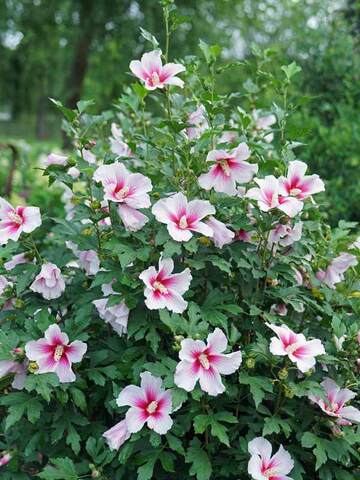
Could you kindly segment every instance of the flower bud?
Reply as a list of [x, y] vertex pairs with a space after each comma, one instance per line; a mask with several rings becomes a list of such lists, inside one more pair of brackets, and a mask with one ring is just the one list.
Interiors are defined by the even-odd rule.
[[288, 377], [288, 370], [285, 368], [281, 369], [278, 373], [278, 378], [281, 380], [286, 380]]
[[25, 304], [25, 303], [22, 299], [18, 298], [16, 298], [14, 304], [15, 308], [20, 309], [24, 308]]
[[201, 335], [198, 333], [197, 332], [194, 336], [194, 338], [198, 340], [201, 339]]
[[23, 357], [25, 352], [24, 353], [24, 349], [20, 347], [17, 347], [12, 350], [12, 353], [14, 356], [22, 358]]
[[174, 339], [176, 343], [181, 343], [182, 340], [184, 340], [184, 336], [180, 335], [176, 335], [175, 337], [174, 335]]
[[68, 166], [70, 167], [74, 167], [76, 164], [76, 160], [72, 158], [68, 158], [67, 163]]
[[333, 424], [331, 428], [333, 435], [340, 438], [344, 436], [344, 432], [342, 431], [340, 427], [334, 424]]
[[96, 141], [95, 140], [91, 140], [87, 142], [84, 146], [84, 148], [88, 150], [92, 149], [96, 145]]
[[93, 233], [93, 229], [90, 227], [86, 228], [80, 233], [84, 236], [91, 236]]
[[101, 207], [101, 203], [99, 201], [95, 200], [90, 203], [90, 207], [94, 210], [100, 209]]
[[304, 372], [304, 376], [307, 377], [309, 377], [313, 375], [315, 371], [315, 370], [316, 369], [312, 368], [310, 369], [306, 372]]
[[28, 366], [28, 370], [30, 373], [34, 373], [39, 369], [38, 365], [36, 361], [31, 361]]
[[294, 392], [292, 388], [288, 386], [284, 386], [284, 393], [285, 397], [290, 399], [294, 397]]
[[202, 236], [200, 236], [198, 240], [200, 241], [198, 242], [205, 246], [209, 246], [211, 245], [211, 241], [208, 237]]
[[250, 357], [246, 359], [246, 363], [245, 363], [247, 368], [249, 369], [253, 369], [255, 367], [256, 363], [256, 362], [255, 358], [251, 357]]
[[278, 285], [279, 284], [279, 280], [270, 278], [266, 278], [266, 284], [271, 287], [274, 287]]

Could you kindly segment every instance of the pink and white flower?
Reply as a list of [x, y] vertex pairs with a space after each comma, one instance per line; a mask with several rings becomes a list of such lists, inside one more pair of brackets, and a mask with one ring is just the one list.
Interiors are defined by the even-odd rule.
[[66, 166], [68, 163], [68, 157], [64, 155], [54, 153], [50, 153], [46, 158], [43, 163], [45, 167], [48, 167], [52, 165]]
[[8, 271], [10, 271], [16, 267], [17, 265], [30, 263], [30, 260], [27, 258], [25, 253], [21, 253], [16, 255], [15, 255], [8, 261], [4, 263], [4, 268]]
[[219, 144], [224, 143], [230, 143], [228, 144], [234, 143], [237, 138], [238, 135], [236, 131], [230, 130], [226, 130], [228, 131], [223, 131], [223, 132], [218, 142]]
[[177, 274], [173, 274], [174, 266], [173, 260], [168, 258], [164, 259], [160, 258], [158, 270], [152, 266], [140, 274], [139, 278], [144, 282], [145, 286], [144, 293], [146, 306], [150, 309], [162, 309], [166, 308], [171, 311], [178, 313], [182, 313], [187, 307], [187, 303], [182, 296], [189, 288], [192, 278], [190, 271], [188, 268]]
[[10, 453], [4, 453], [0, 458], [0, 467], [6, 466], [10, 461], [11, 461], [12, 457]]
[[129, 315], [129, 309], [125, 303], [126, 302], [120, 302], [112, 306], [107, 306], [108, 302], [108, 298], [101, 298], [103, 299], [94, 300], [93, 303], [96, 307], [98, 311], [100, 317], [107, 323], [109, 323], [116, 333], [120, 336], [126, 334]]
[[84, 251], [80, 251], [78, 254], [79, 266], [84, 269], [87, 275], [96, 275], [98, 272], [100, 268], [100, 261], [96, 251], [92, 250], [88, 250]]
[[145, 88], [148, 90], [154, 90], [157, 88], [163, 89], [165, 85], [174, 85], [182, 88], [185, 82], [176, 76], [179, 73], [185, 71], [185, 67], [181, 64], [169, 63], [162, 66], [161, 53], [160, 49], [149, 52], [142, 55], [141, 61], [135, 60], [130, 62], [130, 69], [134, 75], [144, 82]]
[[278, 224], [275, 228], [270, 231], [268, 241], [268, 246], [271, 250], [274, 244], [278, 244], [282, 246], [289, 246], [296, 242], [300, 240], [302, 235], [302, 226], [303, 226], [302, 222], [297, 222], [293, 227], [289, 224]]
[[117, 399], [117, 406], [131, 406], [126, 414], [126, 425], [129, 433], [134, 433], [140, 431], [146, 422], [148, 427], [160, 435], [165, 434], [172, 428], [173, 421], [170, 416], [172, 409], [172, 404], [171, 391], [162, 389], [162, 382], [160, 378], [155, 377], [149, 372], [140, 373], [141, 381], [141, 387], [130, 385], [124, 388], [120, 393]]
[[254, 231], [247, 231], [243, 229], [241, 229], [236, 232], [235, 233], [234, 241], [241, 241], [247, 243], [251, 243], [252, 241], [252, 239], [255, 233]]
[[129, 146], [125, 142], [123, 138], [123, 133], [121, 129], [115, 123], [111, 123], [111, 129], [112, 137], [109, 137], [110, 144], [110, 148], [112, 152], [119, 157], [128, 157], [132, 156], [132, 152]]
[[46, 263], [42, 265], [40, 273], [35, 277], [35, 279], [29, 288], [33, 291], [38, 293], [42, 295], [45, 299], [49, 300], [57, 298], [61, 296], [65, 289], [65, 283], [63, 278], [61, 274], [61, 270], [54, 264], [50, 263]]
[[222, 192], [232, 196], [237, 195], [236, 183], [249, 183], [258, 170], [257, 164], [251, 164], [245, 161], [250, 155], [250, 151], [246, 143], [240, 143], [237, 147], [229, 152], [222, 150], [213, 150], [208, 153], [206, 161], [215, 163], [206, 174], [202, 174], [198, 179], [199, 185], [206, 190], [213, 188], [218, 192]]
[[4, 296], [3, 295], [5, 291], [8, 287], [12, 287], [14, 285], [6, 279], [3, 275], [0, 275], [0, 296]]
[[134, 208], [130, 207], [125, 203], [117, 207], [117, 212], [122, 221], [124, 226], [127, 231], [135, 232], [141, 229], [149, 220], [149, 218], [138, 210]]
[[79, 169], [73, 166], [74, 167], [69, 168], [68, 172], [67, 173], [75, 180], [79, 178], [80, 174], [80, 173]]
[[280, 193], [285, 196], [289, 195], [297, 198], [301, 200], [307, 198], [312, 195], [325, 190], [324, 183], [317, 174], [307, 176], [305, 173], [308, 167], [304, 162], [296, 160], [289, 162], [287, 177], [283, 176], [279, 177], [280, 187]]
[[354, 255], [346, 253], [341, 253], [339, 256], [332, 260], [325, 271], [319, 270], [316, 274], [317, 279], [328, 286], [329, 288], [334, 289], [336, 288], [335, 285], [343, 281], [345, 272], [351, 267], [356, 266], [358, 263], [357, 259]]
[[193, 236], [192, 232], [194, 231], [208, 237], [213, 237], [213, 230], [207, 225], [202, 220], [209, 215], [215, 214], [215, 209], [208, 201], [200, 200], [193, 200], [189, 202], [185, 196], [180, 192], [169, 197], [158, 201], [152, 206], [152, 212], [158, 221], [167, 225], [168, 232], [173, 239], [177, 241], [189, 241]]
[[[255, 129], [259, 131], [266, 130], [268, 130], [270, 126], [276, 123], [276, 118], [273, 114], [261, 116], [261, 112], [257, 110], [253, 110], [252, 114], [255, 124]], [[267, 134], [263, 137], [264, 139], [267, 143], [271, 143], [274, 137], [274, 135], [272, 132]]]
[[294, 462], [289, 453], [280, 444], [280, 447], [276, 454], [272, 455], [272, 445], [268, 440], [262, 437], [257, 437], [248, 443], [248, 450], [251, 456], [248, 465], [248, 474], [255, 480], [293, 480], [288, 475], [294, 467]]
[[271, 337], [270, 351], [273, 355], [282, 356], [287, 356], [297, 367], [303, 374], [315, 366], [316, 362], [315, 357], [326, 353], [323, 345], [319, 339], [316, 339], [308, 341], [303, 334], [298, 334], [294, 332], [285, 325], [278, 326], [267, 323], [265, 324], [276, 333], [277, 337]]
[[118, 213], [123, 222], [126, 229], [131, 231], [135, 231], [139, 229], [148, 221], [147, 217], [137, 210], [143, 208], [147, 208], [151, 205], [150, 198], [147, 192], [152, 191], [152, 185], [150, 179], [143, 175], [138, 173], [130, 173], [123, 164], [117, 162], [110, 165], [102, 165], [96, 170], [93, 177], [95, 181], [101, 182], [104, 189], [105, 194], [104, 198], [112, 201], [118, 203]]
[[102, 435], [105, 439], [108, 445], [111, 450], [117, 450], [130, 438], [131, 434], [128, 430], [126, 420], [122, 420], [110, 429], [103, 433]]
[[86, 149], [82, 149], [82, 157], [85, 161], [91, 165], [95, 165], [96, 163], [96, 155], [92, 152], [91, 151]]
[[318, 396], [312, 394], [308, 395], [310, 400], [318, 404], [322, 411], [328, 415], [337, 418], [336, 423], [340, 425], [351, 425], [353, 422], [360, 423], [360, 411], [354, 407], [350, 406], [343, 406], [357, 395], [352, 391], [346, 388], [342, 390], [331, 378], [326, 378], [321, 384], [324, 390], [325, 396], [325, 400]]
[[287, 307], [285, 303], [281, 303], [279, 304], [275, 304], [271, 305], [270, 309], [270, 313], [276, 315], [282, 316], [286, 316], [288, 312], [288, 311]]
[[219, 221], [212, 216], [210, 216], [205, 222], [213, 231], [213, 235], [212, 239], [216, 247], [221, 249], [223, 246], [232, 242], [236, 234], [228, 228], [226, 226], [223, 222]]
[[0, 197], [0, 245], [6, 244], [10, 240], [17, 241], [19, 238], [22, 232], [29, 233], [33, 231], [42, 224], [39, 207], [27, 207], [19, 206], [14, 208], [4, 199]]
[[217, 396], [225, 391], [225, 387], [222, 382], [221, 375], [230, 375], [240, 368], [242, 360], [242, 355], [240, 350], [229, 354], [224, 354], [228, 344], [227, 338], [221, 329], [216, 328], [213, 333], [209, 334], [207, 338], [207, 344], [200, 340], [184, 339], [181, 343], [181, 349], [179, 353], [180, 362], [178, 363], [174, 377], [174, 383], [179, 387], [189, 392], [195, 388], [197, 381], [199, 381], [201, 389], [212, 396]]
[[72, 363], [80, 363], [87, 350], [87, 344], [77, 340], [69, 344], [69, 339], [66, 333], [62, 332], [57, 324], [51, 324], [45, 332], [44, 337], [36, 341], [27, 342], [25, 346], [25, 351], [27, 358], [31, 361], [36, 361], [39, 367], [36, 373], [39, 374], [54, 372], [58, 377], [61, 383], [73, 382], [77, 379], [72, 369]]
[[0, 378], [4, 377], [10, 374], [15, 374], [12, 383], [12, 388], [19, 390], [23, 389], [25, 384], [27, 369], [27, 364], [28, 364], [27, 360], [20, 362], [13, 360], [0, 360]]
[[280, 187], [278, 179], [271, 174], [263, 179], [255, 178], [254, 180], [258, 185], [260, 187], [254, 187], [248, 190], [246, 197], [258, 201], [258, 206], [262, 211], [267, 212], [276, 208], [280, 210], [290, 217], [294, 217], [303, 209], [303, 203], [296, 198], [282, 195], [280, 193]]
[[204, 106], [200, 105], [197, 109], [188, 116], [187, 123], [192, 126], [186, 129], [187, 137], [191, 140], [199, 138], [209, 126], [208, 122], [205, 115], [206, 111]]

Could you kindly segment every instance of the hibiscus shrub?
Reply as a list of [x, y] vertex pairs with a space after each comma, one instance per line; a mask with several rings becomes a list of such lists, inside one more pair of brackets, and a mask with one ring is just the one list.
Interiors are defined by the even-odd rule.
[[[283, 67], [276, 77], [267, 72], [268, 53], [256, 52], [259, 62], [257, 70], [246, 64], [217, 64], [221, 48], [200, 42], [204, 61], [189, 56], [178, 63], [169, 63], [168, 47], [162, 55], [155, 37], [143, 31], [151, 50], [129, 65], [134, 78], [115, 105], [115, 110], [91, 116], [92, 101], [80, 101], [76, 110], [68, 110], [58, 101], [53, 101], [64, 116], [63, 125], [75, 148], [65, 155], [49, 154], [44, 171], [51, 185], [63, 185], [66, 218], [50, 218], [39, 206], [13, 206], [2, 198], [0, 205], [1, 276], [0, 353], [2, 432], [0, 443], [2, 480], [99, 478], [178, 479], [300, 479], [349, 480], [359, 475], [359, 411], [356, 407], [359, 362], [359, 241], [352, 232], [356, 225], [343, 222], [332, 231], [324, 222], [317, 199], [323, 195], [324, 182], [296, 157], [301, 147], [292, 129], [288, 139], [289, 122], [299, 100], [291, 97], [291, 82], [300, 69], [294, 64]], [[238, 93], [218, 93], [221, 77], [242, 67], [250, 76]], [[168, 37], [181, 20], [173, 5], [163, 2]], [[262, 103], [268, 84], [278, 92], [272, 104]]]

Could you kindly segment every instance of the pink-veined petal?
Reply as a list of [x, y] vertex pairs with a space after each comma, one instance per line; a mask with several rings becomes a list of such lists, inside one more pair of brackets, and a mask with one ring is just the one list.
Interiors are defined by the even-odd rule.
[[70, 383], [75, 381], [76, 377], [73, 371], [72, 372], [71, 364], [66, 357], [66, 355], [63, 355], [56, 365], [55, 372], [57, 375], [61, 383]]
[[25, 348], [25, 352], [28, 359], [32, 361], [38, 361], [40, 358], [44, 358], [48, 356], [52, 351], [52, 349], [49, 343], [46, 339], [43, 338], [35, 341], [30, 341], [26, 343]]
[[146, 400], [145, 395], [141, 387], [136, 386], [132, 385], [128, 385], [121, 391], [117, 398], [116, 402], [119, 407], [124, 406], [136, 407], [141, 404]]
[[147, 422], [148, 427], [153, 430], [157, 433], [161, 435], [166, 434], [171, 428], [173, 424], [173, 420], [171, 418], [169, 414], [161, 412], [160, 412], [155, 415], [152, 415], [148, 417]]
[[206, 346], [204, 342], [200, 340], [194, 340], [190, 338], [188, 338], [181, 341], [181, 349], [179, 353], [179, 358], [182, 360], [186, 360], [190, 362], [193, 362], [195, 358], [197, 358], [198, 354], [202, 352], [206, 349]]
[[135, 407], [132, 407], [127, 411], [126, 416], [126, 422], [128, 430], [131, 433], [135, 433], [141, 430], [145, 423], [148, 417], [148, 415], [142, 410]]
[[217, 370], [210, 367], [208, 370], [201, 368], [199, 371], [199, 380], [201, 389], [207, 393], [212, 396], [217, 396], [225, 391], [225, 387], [222, 382], [220, 375]]
[[122, 420], [114, 426], [102, 434], [105, 439], [111, 450], [118, 450], [122, 445], [125, 441], [129, 439], [131, 435], [127, 428], [126, 420]]
[[144, 69], [142, 63], [138, 60], [133, 60], [132, 62], [131, 60], [129, 67], [131, 71], [134, 75], [140, 79], [145, 81], [147, 77], [147, 74]]
[[250, 441], [248, 445], [248, 450], [251, 455], [258, 455], [264, 459], [267, 463], [270, 460], [272, 452], [272, 447], [270, 442], [264, 438], [262, 437], [257, 437]]
[[212, 355], [224, 352], [226, 350], [228, 343], [226, 336], [223, 331], [219, 328], [215, 328], [215, 329], [212, 333], [208, 335], [207, 340], [208, 354]]
[[81, 341], [77, 340], [70, 344], [66, 350], [66, 355], [70, 361], [70, 362], [75, 363], [81, 362], [82, 359], [87, 350], [87, 344]]
[[183, 389], [189, 392], [193, 390], [199, 378], [199, 370], [195, 371], [193, 363], [186, 360], [182, 360], [177, 365], [174, 377], [174, 382], [178, 387]]
[[216, 368], [220, 374], [229, 375], [233, 373], [238, 370], [241, 364], [242, 360], [242, 354], [240, 351], [236, 351], [229, 354], [225, 354], [215, 355], [214, 357], [210, 357], [211, 364]]
[[62, 332], [61, 333], [60, 327], [56, 324], [51, 324], [47, 329], [44, 334], [45, 339], [49, 342], [50, 345], [67, 345], [69, 341], [69, 339], [66, 333]]

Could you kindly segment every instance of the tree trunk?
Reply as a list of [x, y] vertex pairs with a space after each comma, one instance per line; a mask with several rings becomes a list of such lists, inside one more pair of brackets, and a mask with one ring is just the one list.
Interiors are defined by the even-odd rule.
[[[90, 50], [96, 27], [94, 18], [96, 18], [95, 5], [97, 1], [91, 0], [80, 0], [79, 15], [80, 15], [79, 30], [79, 36], [74, 51], [74, 55], [67, 84], [69, 95], [66, 104], [67, 107], [72, 109], [76, 108], [76, 104], [80, 100], [87, 69]], [[64, 147], [69, 147], [69, 140], [64, 133]]]

